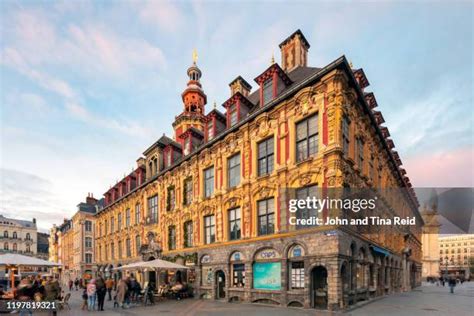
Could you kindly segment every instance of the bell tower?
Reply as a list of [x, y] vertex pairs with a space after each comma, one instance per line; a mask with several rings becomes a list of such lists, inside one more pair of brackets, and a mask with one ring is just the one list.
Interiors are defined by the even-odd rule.
[[205, 121], [205, 106], [207, 102], [207, 97], [202, 88], [200, 80], [202, 73], [197, 64], [198, 55], [195, 49], [193, 52], [193, 64], [188, 68], [187, 73], [189, 80], [186, 88], [181, 95], [184, 107], [183, 112], [175, 118], [173, 125], [175, 133], [175, 141], [182, 143], [182, 141], [179, 136], [191, 127], [197, 128], [199, 130], [204, 131]]

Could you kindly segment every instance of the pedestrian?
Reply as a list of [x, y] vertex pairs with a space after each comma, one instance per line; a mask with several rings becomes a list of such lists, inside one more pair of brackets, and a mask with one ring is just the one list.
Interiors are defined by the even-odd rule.
[[92, 279], [89, 283], [86, 288], [87, 289], [88, 303], [88, 307], [89, 311], [93, 311], [95, 309], [96, 295], [96, 280], [94, 279]]
[[98, 301], [98, 310], [100, 311], [104, 311], [104, 302], [107, 290], [106, 291], [106, 286], [105, 281], [101, 275], [102, 274], [99, 274], [97, 279], [96, 280], [97, 297]]
[[79, 284], [79, 280], [76, 276], [76, 278], [74, 282], [75, 289], [77, 292]]
[[111, 278], [113, 277], [109, 277], [106, 281], [106, 287], [108, 294], [108, 300], [111, 301], [112, 299], [112, 295], [111, 295], [113, 287], [114, 287], [114, 283], [115, 283], [113, 279]]
[[51, 277], [49, 277], [44, 287], [45, 302], [46, 301], [53, 301], [57, 300], [61, 292], [61, 289], [57, 280], [55, 280]]
[[83, 302], [81, 309], [82, 310], [83, 310], [87, 309], [88, 303], [88, 301], [87, 290], [85, 289], [84, 288], [82, 296]]
[[454, 293], [454, 288], [456, 285], [456, 280], [454, 278], [450, 278], [448, 284], [450, 288], [450, 293]]
[[124, 304], [126, 296], [127, 290], [128, 290], [128, 286], [125, 280], [123, 278], [118, 282], [116, 295], [117, 297], [117, 301], [119, 305], [119, 307], [125, 308]]
[[72, 291], [73, 286], [73, 282], [71, 278], [69, 281], [69, 285], [68, 283], [69, 287], [69, 291]]

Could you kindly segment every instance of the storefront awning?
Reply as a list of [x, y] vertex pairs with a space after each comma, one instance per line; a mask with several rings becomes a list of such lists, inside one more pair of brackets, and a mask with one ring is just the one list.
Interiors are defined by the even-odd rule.
[[370, 246], [374, 252], [381, 254], [385, 256], [389, 256], [390, 254], [390, 252], [382, 248], [372, 245]]

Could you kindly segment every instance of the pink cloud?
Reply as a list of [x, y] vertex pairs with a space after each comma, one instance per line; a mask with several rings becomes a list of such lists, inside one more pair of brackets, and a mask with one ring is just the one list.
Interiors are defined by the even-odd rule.
[[404, 159], [404, 167], [407, 171], [407, 174], [410, 178], [412, 184], [416, 187], [474, 187], [474, 149], [470, 146], [447, 152], [428, 154], [422, 154]]

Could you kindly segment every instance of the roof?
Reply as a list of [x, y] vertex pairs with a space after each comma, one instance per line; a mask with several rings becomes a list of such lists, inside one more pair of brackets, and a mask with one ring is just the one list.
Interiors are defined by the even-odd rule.
[[298, 29], [288, 37], [281, 43], [279, 45], [280, 48], [295, 37], [297, 35], [299, 35], [305, 46], [308, 50], [310, 48], [310, 44], [309, 43], [303, 34], [300, 29]]
[[15, 225], [30, 228], [35, 228], [36, 226], [36, 225], [33, 221], [23, 220], [18, 219], [8, 218], [2, 215], [0, 215], [0, 224], [2, 224], [7, 221]]
[[[243, 125], [253, 120], [260, 114], [268, 111], [279, 104], [284, 100], [290, 98], [303, 88], [316, 82], [332, 70], [340, 68], [345, 71], [349, 75], [349, 79], [356, 88], [359, 101], [362, 106], [364, 111], [368, 116], [381, 140], [382, 143], [389, 155], [389, 159], [391, 160], [402, 183], [404, 183], [404, 178], [395, 160], [390, 151], [389, 143], [390, 139], [385, 140], [380, 129], [379, 123], [369, 106], [364, 96], [362, 89], [358, 83], [352, 70], [345, 56], [342, 56], [322, 68], [308, 67], [298, 67], [286, 74], [291, 81], [273, 100], [263, 106], [255, 106], [247, 116], [232, 127], [228, 128], [209, 141], [202, 144], [191, 153], [178, 159], [171, 165], [162, 170], [134, 190], [105, 207], [106, 209], [124, 198], [139, 188], [143, 187], [156, 180], [157, 178], [175, 168], [185, 161], [200, 153], [204, 149], [212, 146], [217, 142], [222, 140], [229, 134], [236, 131]], [[259, 88], [248, 96], [249, 101], [256, 105], [260, 103]], [[173, 142], [173, 140], [163, 135], [158, 142], [163, 138]], [[414, 197], [414, 204], [419, 204]], [[145, 153], [156, 144], [155, 142]], [[419, 207], [415, 205], [416, 210]]]
[[26, 266], [61, 266], [61, 264], [56, 263], [40, 259], [34, 257], [26, 256], [18, 254], [8, 253], [9, 254], [4, 254], [0, 255], [0, 265]]
[[243, 86], [247, 88], [249, 90], [253, 89], [252, 88], [252, 86], [243, 78], [239, 75], [239, 76], [229, 83], [229, 87], [230, 86], [237, 81], [241, 81]]

